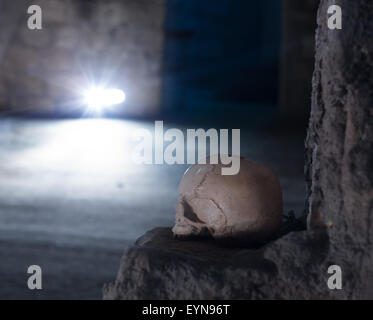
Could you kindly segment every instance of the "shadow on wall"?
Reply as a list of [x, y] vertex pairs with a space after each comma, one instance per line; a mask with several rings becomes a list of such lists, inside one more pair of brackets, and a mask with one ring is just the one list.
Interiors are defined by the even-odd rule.
[[309, 118], [311, 103], [312, 81], [312, 75], [314, 70], [315, 54], [315, 34], [317, 23], [317, 11], [320, 1], [318, 0], [283, 0], [282, 16], [283, 14], [282, 33], [281, 58], [280, 85], [279, 98], [281, 115], [286, 118], [293, 118], [305, 120]]
[[276, 0], [260, 1], [255, 2], [243, 0], [202, 1], [196, 0], [185, 1], [181, 0], [168, 0], [166, 23], [166, 30], [164, 64], [165, 73], [163, 94], [165, 107], [169, 109], [186, 109], [194, 107], [207, 107], [213, 100], [246, 103], [277, 104], [279, 57], [280, 51], [281, 1]]
[[163, 103], [168, 110], [202, 110], [212, 106], [216, 111], [216, 105], [234, 106], [238, 104], [245, 108], [249, 105], [263, 106], [268, 105], [280, 105], [279, 112], [283, 118], [308, 119], [311, 102], [311, 84], [314, 67], [314, 46], [318, 0], [285, 0], [281, 1], [275, 0], [256, 2], [240, 0], [205, 1], [191, 0], [186, 2], [181, 0], [168, 0], [166, 22], [164, 69]]

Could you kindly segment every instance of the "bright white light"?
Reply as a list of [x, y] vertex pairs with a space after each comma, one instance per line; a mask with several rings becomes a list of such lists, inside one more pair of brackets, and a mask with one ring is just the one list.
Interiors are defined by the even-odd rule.
[[45, 125], [48, 135], [47, 139], [40, 141], [40, 145], [34, 147], [26, 151], [17, 163], [17, 165], [27, 168], [37, 165], [47, 172], [51, 171], [64, 173], [70, 172], [77, 176], [88, 173], [101, 174], [118, 174], [118, 172], [133, 174], [137, 170], [144, 170], [137, 166], [132, 162], [131, 153], [135, 144], [132, 140], [132, 132], [137, 129], [142, 128], [143, 124], [129, 121], [106, 119], [81, 119], [77, 120], [72, 120], [56, 121], [50, 124]]
[[99, 110], [103, 109], [103, 108], [122, 103], [124, 102], [126, 97], [124, 92], [119, 89], [106, 89], [98, 87], [94, 87], [86, 91], [84, 95], [84, 100], [88, 107], [92, 109]]

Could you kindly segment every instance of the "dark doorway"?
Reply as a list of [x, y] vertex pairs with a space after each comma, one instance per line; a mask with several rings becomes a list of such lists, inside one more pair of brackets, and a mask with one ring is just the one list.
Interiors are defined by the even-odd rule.
[[168, 0], [166, 24], [166, 37], [164, 63], [164, 104], [167, 109], [188, 109], [192, 107], [204, 108], [217, 103], [228, 102], [242, 104], [260, 104], [277, 105], [279, 63], [281, 28], [281, 1], [275, 0], [258, 1], [236, 0], [205, 1], [195, 0]]

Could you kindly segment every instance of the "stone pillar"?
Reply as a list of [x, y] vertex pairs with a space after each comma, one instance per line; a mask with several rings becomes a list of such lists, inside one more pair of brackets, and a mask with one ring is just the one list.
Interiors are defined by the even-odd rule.
[[[329, 226], [330, 246], [330, 254], [335, 264], [340, 265], [343, 271], [344, 289], [349, 298], [364, 298], [373, 297], [373, 138], [373, 19], [373, 2], [369, 0], [322, 0], [318, 14], [318, 26], [316, 40], [316, 61], [313, 82], [312, 107], [306, 144], [306, 176], [308, 183], [308, 197], [311, 226], [323, 222]], [[335, 4], [341, 6], [343, 11], [343, 30], [329, 30], [327, 26], [327, 11], [329, 6]]]

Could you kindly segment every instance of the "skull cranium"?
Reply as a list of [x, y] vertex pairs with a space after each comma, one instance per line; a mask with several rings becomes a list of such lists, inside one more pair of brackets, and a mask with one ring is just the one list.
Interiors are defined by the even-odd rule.
[[239, 241], [243, 243], [258, 243], [269, 239], [280, 229], [282, 222], [282, 194], [279, 182], [275, 174], [260, 164], [241, 158], [240, 172], [235, 176], [221, 175], [221, 168], [224, 164], [197, 164], [190, 167], [184, 175], [179, 187], [179, 198], [175, 206], [176, 210], [176, 223], [172, 230], [174, 235], [180, 237], [211, 235], [214, 239]]

